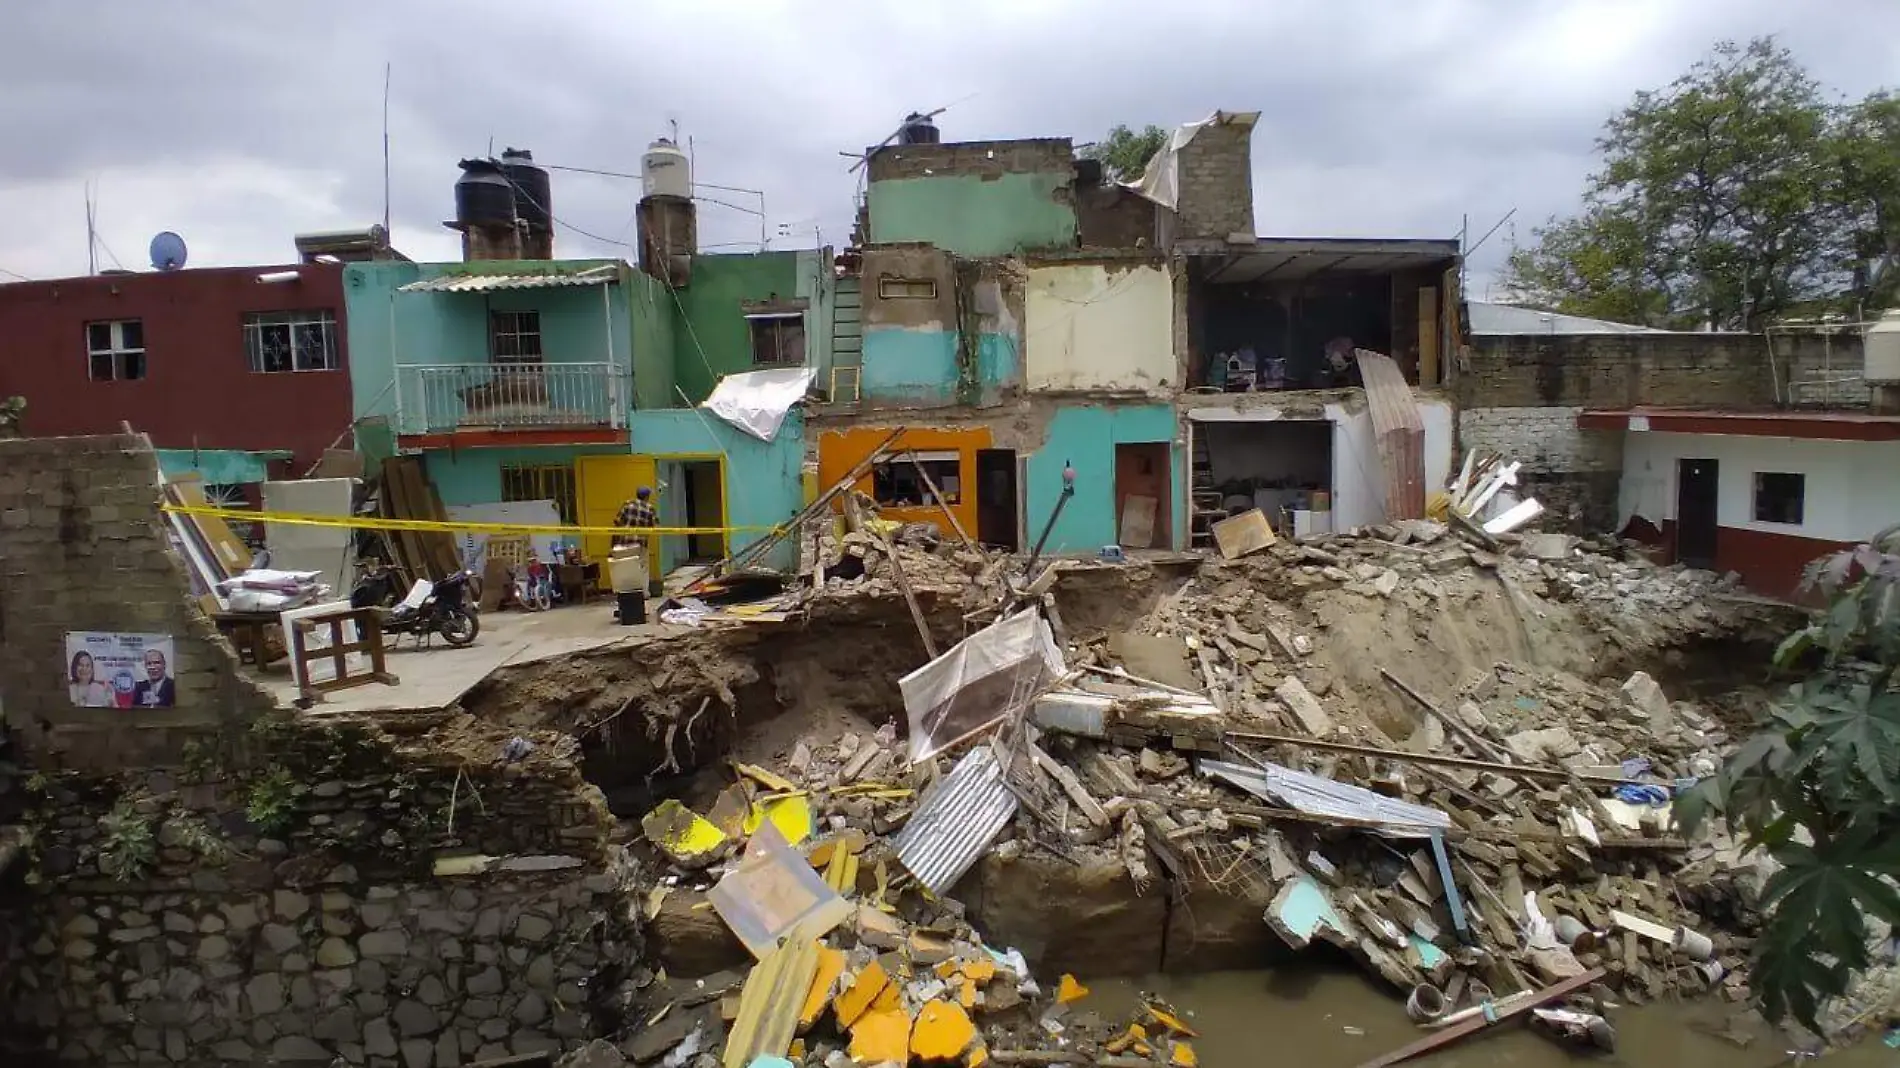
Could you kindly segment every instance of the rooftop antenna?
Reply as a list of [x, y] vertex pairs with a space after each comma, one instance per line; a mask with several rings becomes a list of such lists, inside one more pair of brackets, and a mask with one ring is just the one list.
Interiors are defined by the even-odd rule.
[[382, 113], [383, 190], [384, 200], [383, 226], [386, 235], [389, 231], [391, 219], [389, 109], [389, 100], [392, 66], [390, 62], [386, 60]]
[[85, 198], [88, 253], [88, 275], [97, 274], [96, 253], [96, 238], [94, 204], [91, 181], [89, 179], [84, 186]]

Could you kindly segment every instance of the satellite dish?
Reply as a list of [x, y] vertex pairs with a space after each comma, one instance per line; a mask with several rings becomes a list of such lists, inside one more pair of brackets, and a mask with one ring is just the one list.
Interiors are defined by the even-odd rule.
[[154, 268], [161, 271], [171, 271], [180, 269], [186, 264], [187, 248], [184, 240], [177, 233], [166, 231], [158, 233], [152, 240], [149, 248], [151, 263]]

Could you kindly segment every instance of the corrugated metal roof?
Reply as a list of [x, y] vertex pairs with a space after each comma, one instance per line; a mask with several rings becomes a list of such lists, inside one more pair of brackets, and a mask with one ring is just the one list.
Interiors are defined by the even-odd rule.
[[600, 266], [576, 272], [547, 272], [504, 274], [461, 274], [445, 275], [412, 283], [399, 287], [400, 292], [437, 292], [474, 293], [511, 290], [588, 286], [618, 283], [618, 267]]
[[1002, 769], [989, 745], [979, 745], [958, 762], [950, 773], [927, 789], [917, 808], [895, 840], [898, 857], [908, 870], [933, 893], [943, 894], [974, 864], [1017, 811], [1018, 801], [1005, 784]]
[[1442, 810], [1395, 800], [1370, 790], [1271, 763], [1261, 768], [1209, 759], [1199, 760], [1200, 769], [1267, 801], [1277, 800], [1307, 814], [1383, 823], [1395, 836], [1428, 837], [1431, 831], [1450, 827], [1450, 817]]
[[1644, 326], [1572, 315], [1515, 305], [1471, 301], [1467, 304], [1472, 335], [1566, 335], [1589, 334], [1671, 333]]

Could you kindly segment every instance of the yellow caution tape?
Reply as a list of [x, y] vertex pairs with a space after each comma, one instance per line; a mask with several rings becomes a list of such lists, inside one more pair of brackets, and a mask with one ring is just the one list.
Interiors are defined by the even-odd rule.
[[717, 535], [747, 532], [776, 532], [786, 529], [783, 525], [656, 527], [595, 526], [474, 521], [401, 519], [376, 516], [340, 516], [256, 511], [251, 509], [166, 503], [160, 506], [162, 511], [185, 515], [221, 518], [230, 521], [375, 530], [433, 532], [469, 532], [501, 534], [598, 535], [639, 537], [653, 535]]

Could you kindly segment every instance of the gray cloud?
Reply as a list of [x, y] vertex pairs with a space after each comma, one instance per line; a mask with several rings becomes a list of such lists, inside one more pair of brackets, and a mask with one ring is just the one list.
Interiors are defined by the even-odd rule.
[[[1638, 89], [1663, 85], [1720, 39], [1778, 33], [1829, 86], [1855, 97], [1900, 73], [1900, 7], [1887, 0], [1850, 0], [1797, 6], [1771, 0], [1443, 0], [1265, 5], [1238, 0], [1144, 6], [966, 0], [954, 4], [786, 3], [635, 5], [601, 0], [536, 7], [479, 0], [267, 6], [234, 0], [66, 1], [15, 4], [0, 51], [0, 201], [10, 208], [0, 268], [41, 278], [84, 271], [83, 186], [98, 182], [102, 233], [126, 266], [143, 266], [145, 240], [160, 227], [185, 233], [197, 264], [269, 262], [289, 257], [293, 232], [361, 226], [382, 217], [382, 65], [392, 62], [390, 204], [399, 245], [420, 258], [452, 258], [456, 244], [445, 229], [457, 159], [516, 144], [547, 162], [634, 172], [646, 143], [676, 120], [692, 144], [701, 181], [763, 190], [775, 245], [841, 244], [850, 225], [855, 181], [844, 155], [884, 137], [907, 110], [951, 106], [939, 119], [948, 139], [1066, 135], [1085, 142], [1117, 123], [1174, 125], [1220, 107], [1263, 111], [1255, 142], [1257, 217], [1263, 233], [1453, 236], [1466, 215], [1479, 233], [1514, 207], [1518, 232], [1575, 204], [1602, 120]], [[555, 214], [608, 241], [559, 232], [562, 255], [624, 254], [637, 186], [628, 181], [557, 172]], [[757, 217], [709, 204], [700, 215], [708, 244], [757, 242]], [[1473, 258], [1479, 285], [1505, 252], [1509, 228]], [[748, 194], [715, 194], [750, 208]]]

